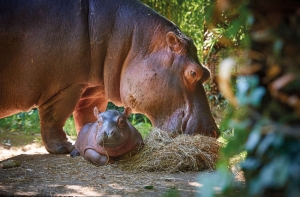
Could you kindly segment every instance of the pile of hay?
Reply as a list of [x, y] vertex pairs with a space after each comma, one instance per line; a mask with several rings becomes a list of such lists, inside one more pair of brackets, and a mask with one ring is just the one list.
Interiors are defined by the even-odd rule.
[[174, 138], [169, 136], [168, 133], [158, 129], [154, 129], [145, 140], [145, 145], [134, 155], [128, 154], [123, 157], [117, 162], [122, 169], [134, 171], [165, 171], [170, 173], [173, 172], [196, 171], [204, 170], [208, 169], [212, 170], [215, 168], [215, 164], [218, 158], [218, 154], [221, 143], [214, 138], [200, 135], [190, 136], [192, 135], [179, 135]]

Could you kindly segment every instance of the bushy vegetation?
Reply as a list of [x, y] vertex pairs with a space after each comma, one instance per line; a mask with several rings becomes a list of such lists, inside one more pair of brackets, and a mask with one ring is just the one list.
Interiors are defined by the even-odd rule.
[[[40, 132], [39, 118], [38, 111], [37, 109], [33, 109], [32, 111], [19, 113], [6, 118], [0, 119], [0, 130], [3, 130], [13, 132], [22, 132], [25, 134], [36, 134]], [[129, 120], [141, 133], [143, 137], [146, 137], [150, 130], [151, 130], [152, 126], [150, 122], [146, 116], [139, 114], [132, 114], [129, 119]], [[77, 136], [73, 117], [72, 115], [67, 121], [64, 127], [64, 131], [69, 135], [72, 136]], [[109, 103], [107, 109], [115, 109], [119, 111], [123, 111], [125, 109], [122, 107], [118, 107], [113, 104], [114, 103]]]
[[187, 1], [181, 0], [170, 0], [166, 1], [156, 0], [140, 0], [173, 22], [188, 36], [192, 38], [198, 50], [198, 55], [201, 62], [203, 59], [203, 47], [204, 31], [205, 9], [209, 3], [209, 0], [191, 0]]
[[[203, 196], [217, 196], [214, 187], [218, 187], [223, 195], [232, 196], [298, 196], [300, 191], [300, 166], [299, 153], [300, 149], [299, 132], [300, 113], [299, 100], [299, 86], [300, 77], [298, 73], [300, 62], [298, 58], [300, 37], [299, 30], [299, 18], [296, 6], [288, 8], [278, 1], [238, 0], [240, 1], [227, 1], [223, 6], [225, 10], [235, 9], [239, 7], [240, 17], [247, 18], [251, 34], [245, 46], [245, 53], [243, 57], [248, 60], [244, 70], [238, 73], [238, 82], [229, 89], [236, 89], [233, 97], [227, 96], [231, 104], [227, 109], [227, 115], [223, 120], [221, 127], [230, 131], [226, 136], [227, 146], [221, 150], [221, 158], [216, 175], [200, 180], [208, 183]], [[232, 158], [243, 153], [245, 158], [237, 167], [244, 172], [246, 183], [244, 187], [238, 185], [230, 169]], [[242, 25], [237, 19], [230, 22], [238, 28]], [[287, 1], [285, 5], [291, 5], [292, 1]], [[232, 62], [228, 68], [236, 65]], [[224, 93], [231, 90], [222, 89]], [[216, 21], [221, 19], [212, 16]]]
[[3, 130], [14, 132], [17, 131], [21, 131], [25, 133], [25, 134], [29, 134], [36, 133], [40, 131], [39, 118], [38, 111], [35, 109], [33, 109], [28, 112], [24, 112], [16, 114], [6, 118], [0, 119], [0, 129]]

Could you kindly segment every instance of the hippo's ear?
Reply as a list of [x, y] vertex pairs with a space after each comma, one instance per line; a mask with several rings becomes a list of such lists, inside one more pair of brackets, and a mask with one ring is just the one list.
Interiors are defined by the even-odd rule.
[[99, 114], [100, 113], [97, 107], [95, 107], [94, 110], [94, 115], [97, 119]]
[[131, 116], [132, 110], [130, 107], [126, 107], [124, 110], [124, 112], [123, 112], [126, 117], [129, 118], [130, 114]]
[[183, 47], [183, 43], [181, 41], [174, 32], [168, 32], [166, 36], [166, 41], [168, 45], [171, 50], [177, 53], [180, 53], [182, 51]]

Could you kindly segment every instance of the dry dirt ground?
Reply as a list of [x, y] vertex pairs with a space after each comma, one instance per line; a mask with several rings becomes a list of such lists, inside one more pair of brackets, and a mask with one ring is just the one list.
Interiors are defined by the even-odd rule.
[[[30, 140], [26, 139], [20, 134], [14, 134], [4, 135], [2, 131], [0, 138], [0, 163], [9, 160], [14, 160], [20, 162], [20, 166], [11, 168], [4, 169], [0, 168], [0, 196], [187, 196], [202, 196], [196, 191], [204, 186], [197, 182], [197, 178], [208, 172], [196, 172], [174, 173], [173, 174], [162, 172], [139, 172], [123, 171], [115, 164], [99, 167], [93, 165], [85, 160], [81, 157], [73, 158], [67, 155], [60, 155], [48, 154], [40, 142], [40, 136], [35, 136]], [[11, 148], [4, 144], [9, 139], [12, 145]]]

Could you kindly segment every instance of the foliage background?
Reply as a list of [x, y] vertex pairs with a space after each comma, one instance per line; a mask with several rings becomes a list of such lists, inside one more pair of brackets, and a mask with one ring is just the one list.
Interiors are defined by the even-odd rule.
[[[223, 119], [222, 128], [233, 128], [233, 132], [226, 136], [227, 144], [221, 151], [221, 159], [215, 177], [205, 177], [203, 181], [220, 184], [211, 184], [210, 189], [206, 188], [206, 196], [215, 196], [214, 187], [219, 186], [224, 196], [236, 195], [243, 196], [298, 196], [300, 192], [300, 161], [299, 157], [300, 145], [299, 140], [300, 124], [300, 100], [299, 83], [300, 79], [299, 70], [300, 61], [297, 57], [299, 52], [300, 33], [300, 17], [297, 11], [300, 5], [298, 1], [288, 1], [283, 4], [278, 0], [273, 1], [245, 0], [234, 0], [230, 1], [217, 1], [212, 19], [223, 22], [220, 13], [239, 7], [239, 17], [230, 21], [234, 28], [239, 28], [241, 24], [238, 18], [246, 18], [249, 26], [249, 33], [245, 31], [244, 59], [248, 60], [243, 70], [238, 72], [237, 84], [228, 89], [224, 88], [222, 92], [226, 93], [230, 88], [235, 90], [233, 97], [227, 97], [232, 103], [227, 109], [227, 117]], [[232, 158], [244, 153], [246, 159], [236, 166], [243, 171], [247, 182], [243, 188], [236, 184], [230, 169]], [[234, 67], [234, 61], [227, 62], [226, 68]], [[230, 83], [226, 79], [223, 83]], [[229, 55], [231, 60], [235, 58]]]

